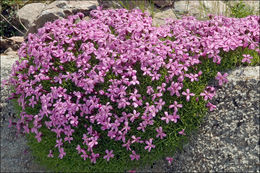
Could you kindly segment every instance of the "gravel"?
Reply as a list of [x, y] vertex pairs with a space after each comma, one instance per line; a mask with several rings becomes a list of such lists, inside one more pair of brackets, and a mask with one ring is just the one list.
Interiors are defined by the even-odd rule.
[[229, 72], [229, 77], [228, 78], [230, 82], [217, 90], [217, 94], [212, 101], [213, 104], [217, 105], [217, 109], [206, 116], [197, 133], [198, 134], [192, 136], [189, 144], [184, 147], [184, 151], [175, 154], [173, 163], [169, 171], [172, 172], [207, 172], [211, 171], [218, 172], [260, 172], [259, 151], [259, 91], [260, 87], [259, 74], [259, 67], [247, 67], [245, 68], [240, 68]]
[[240, 67], [232, 71], [228, 71], [229, 76], [228, 77], [229, 83], [219, 87], [216, 80], [213, 80], [208, 84], [217, 88], [216, 95], [210, 103], [217, 105], [217, 109], [207, 114], [204, 119], [198, 130], [191, 135], [189, 143], [185, 145], [182, 151], [179, 151], [173, 155], [173, 162], [169, 165], [166, 160], [162, 160], [155, 163], [151, 166], [148, 166], [143, 169], [138, 170], [138, 172], [260, 172], [259, 151], [260, 140], [259, 135], [259, 97], [260, 84], [259, 77], [259, 66], [255, 67]]
[[[147, 166], [143, 169], [137, 170], [143, 172], [260, 172], [259, 151], [260, 140], [259, 139], [259, 92], [260, 88], [259, 73], [259, 66], [257, 67], [240, 67], [235, 70], [229, 71], [229, 83], [224, 85], [220, 89], [214, 79], [210, 84], [218, 88], [217, 93], [212, 102], [218, 108], [214, 111], [208, 113], [200, 127], [191, 137], [189, 143], [185, 145], [183, 151], [179, 151], [173, 156], [173, 162], [170, 166], [165, 160], [161, 160], [155, 163], [151, 166]], [[14, 117], [15, 113], [11, 103], [6, 100], [10, 92], [7, 87], [1, 90], [1, 101], [0, 106], [1, 114], [0, 118], [1, 142], [1, 172], [44, 172], [47, 170], [36, 163], [26, 143], [26, 139], [22, 135], [17, 135], [14, 128], [8, 128], [8, 119]], [[1, 54], [1, 80], [6, 79], [11, 70], [11, 66], [17, 59], [17, 54], [5, 55]]]
[[[11, 102], [6, 100], [10, 93], [10, 89], [5, 87], [1, 91], [1, 101], [0, 106], [1, 114], [0, 118], [1, 142], [1, 173], [6, 172], [10, 173], [11, 172], [45, 172], [45, 169], [34, 161], [35, 160], [32, 155], [26, 141], [25, 137], [17, 134], [15, 128], [8, 128], [8, 120], [15, 117], [15, 112]], [[8, 55], [1, 54], [1, 81], [7, 79], [11, 71], [12, 63], [13, 65], [17, 59], [18, 61], [18, 57], [16, 52], [8, 52]]]

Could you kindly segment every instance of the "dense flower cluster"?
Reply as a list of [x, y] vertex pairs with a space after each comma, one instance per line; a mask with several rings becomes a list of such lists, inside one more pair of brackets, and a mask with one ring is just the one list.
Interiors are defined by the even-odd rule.
[[[212, 58], [215, 63], [221, 63], [220, 51], [234, 50], [239, 47], [246, 47], [259, 51], [259, 17], [253, 15], [243, 19], [228, 18], [217, 16], [208, 21], [199, 21], [192, 17], [187, 17], [181, 20], [169, 20], [166, 25], [158, 28], [152, 26], [152, 18], [138, 10], [128, 11], [124, 9], [112, 10], [99, 9], [91, 11], [92, 19], [88, 21], [82, 20], [84, 16], [80, 13], [76, 15], [50, 23], [46, 23], [44, 27], [38, 30], [38, 34], [29, 34], [27, 42], [23, 43], [19, 51], [20, 61], [14, 65], [9, 83], [16, 87], [12, 97], [17, 99], [22, 108], [21, 117], [17, 123], [18, 130], [22, 130], [26, 133], [35, 133], [35, 137], [40, 143], [43, 134], [40, 130], [42, 126], [46, 126], [50, 131], [56, 133], [56, 145], [51, 148], [48, 157], [53, 157], [53, 151], [57, 148], [59, 152], [59, 159], [66, 157], [65, 143], [71, 144], [75, 138], [74, 133], [82, 126], [86, 129], [80, 137], [81, 141], [75, 149], [83, 160], [90, 159], [92, 163], [96, 163], [98, 158], [108, 161], [114, 158], [117, 153], [110, 148], [104, 148], [104, 153], [96, 153], [95, 149], [102, 141], [104, 135], [117, 142], [121, 143], [123, 148], [130, 152], [129, 157], [133, 160], [139, 160], [141, 156], [132, 146], [142, 146], [143, 150], [150, 152], [156, 148], [156, 141], [162, 140], [168, 137], [164, 131], [164, 127], [155, 122], [165, 125], [178, 122], [182, 117], [177, 113], [184, 106], [173, 99], [164, 99], [165, 94], [182, 98], [188, 102], [194, 99], [211, 100], [215, 93], [215, 89], [209, 86], [197, 96], [190, 88], [184, 88], [183, 81], [197, 82], [203, 72], [193, 67], [201, 62], [200, 58]], [[144, 138], [137, 134], [147, 133], [147, 127], [154, 127], [154, 136]], [[221, 86], [226, 80], [226, 74], [218, 73], [216, 78]], [[35, 114], [25, 111], [29, 107], [33, 110], [37, 110]], [[250, 62], [250, 56], [245, 55], [244, 62]], [[207, 106], [212, 110], [216, 107], [208, 102]], [[186, 135], [183, 128], [177, 135]]]

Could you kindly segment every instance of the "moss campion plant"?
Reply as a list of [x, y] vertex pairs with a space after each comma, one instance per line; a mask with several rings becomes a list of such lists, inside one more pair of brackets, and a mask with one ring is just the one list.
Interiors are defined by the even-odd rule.
[[209, 102], [215, 94], [215, 88], [207, 85], [209, 79], [216, 77], [220, 85], [225, 84], [227, 75], [218, 71], [241, 64], [241, 62], [254, 64], [259, 63], [259, 17], [255, 16], [239, 19], [216, 16], [207, 21], [199, 21], [192, 17], [187, 17], [180, 20], [169, 20], [166, 25], [157, 28], [152, 26], [152, 18], [136, 9], [129, 11], [124, 9], [110, 10], [99, 9], [91, 11], [92, 20], [84, 21], [82, 13], [47, 24], [35, 34], [29, 34], [27, 42], [23, 43], [19, 51], [20, 60], [13, 67], [12, 73], [8, 83], [14, 87], [11, 99], [16, 99], [21, 107], [19, 120], [9, 124], [15, 124], [19, 132], [28, 134], [29, 144], [39, 160], [55, 171], [123, 171], [145, 163], [149, 163], [166, 156], [180, 147], [190, 132], [198, 126], [203, 116], [208, 109], [213, 110], [217, 107]]

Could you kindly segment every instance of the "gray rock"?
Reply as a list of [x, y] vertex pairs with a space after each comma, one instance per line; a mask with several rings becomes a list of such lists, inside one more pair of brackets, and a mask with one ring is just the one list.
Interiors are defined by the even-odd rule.
[[[41, 9], [41, 11], [36, 14], [32, 17], [28, 16], [23, 17], [28, 19], [26, 20], [29, 22], [28, 26], [28, 30], [26, 34], [27, 36], [29, 32], [30, 33], [36, 33], [39, 28], [43, 27], [46, 22], [51, 22], [57, 19], [62, 18], [66, 18], [67, 16], [81, 12], [87, 16], [92, 9], [97, 9], [95, 8], [99, 5], [98, 4], [97, 0], [83, 1], [71, 1], [73, 0], [67, 1], [62, 1], [58, 0], [44, 6], [45, 7]], [[26, 9], [30, 8], [34, 8], [33, 4], [28, 7], [27, 8], [27, 4], [24, 8]]]
[[0, 51], [1, 53], [8, 49], [9, 48], [10, 48], [15, 51], [19, 49], [20, 44], [24, 41], [24, 38], [20, 36], [12, 36], [14, 37], [6, 38], [0, 37]]
[[[123, 8], [123, 5], [121, 4], [117, 1], [113, 0], [108, 1], [106, 0], [98, 0], [99, 6], [102, 6], [103, 9], [112, 9]], [[124, 1], [120, 1], [123, 2], [124, 5], [126, 5], [126, 2]]]
[[72, 12], [74, 14], [78, 13], [79, 12], [80, 12], [86, 15], [87, 17], [89, 14], [89, 13], [92, 9], [96, 9], [97, 5], [98, 7], [98, 3], [96, 0], [84, 1], [86, 2], [82, 1], [78, 2], [80, 1], [71, 0], [73, 1], [69, 1], [67, 5], [68, 5], [68, 7]]
[[17, 17], [20, 18], [21, 21], [26, 28], [28, 28], [32, 27], [32, 26], [34, 22], [40, 14], [46, 5], [47, 4], [41, 3], [32, 3], [27, 5], [26, 5], [20, 9], [19, 9], [17, 13]]
[[174, 0], [153, 0], [154, 5], [160, 8], [171, 7], [173, 6], [174, 2]]
[[[259, 125], [257, 119], [259, 119], [259, 108], [252, 105], [259, 105], [259, 66], [256, 67], [241, 67], [228, 72], [229, 74], [228, 78], [229, 83], [218, 89], [215, 96], [211, 102], [217, 105], [217, 110], [208, 113], [200, 127], [198, 133], [192, 136], [187, 149], [183, 151], [178, 152], [173, 156], [174, 160], [169, 172], [207, 172], [211, 171], [218, 172], [255, 172], [259, 171], [259, 158], [257, 154], [259, 151], [258, 139], [259, 141]], [[249, 91], [252, 92], [252, 95], [242, 96]], [[215, 85], [218, 84], [211, 81], [211, 85]]]
[[169, 18], [172, 19], [177, 19], [176, 15], [175, 15], [173, 10], [171, 9], [166, 9], [168, 10], [164, 10], [160, 12], [154, 14], [153, 21], [153, 26], [160, 26], [165, 24], [165, 19]]
[[[239, 2], [240, 1], [223, 1], [225, 0], [218, 1], [214, 1], [200, 0], [202, 1], [189, 0], [183, 1], [185, 0], [181, 0], [179, 1], [175, 1], [174, 4], [174, 9], [178, 17], [179, 18], [180, 18], [184, 15], [193, 16], [199, 19], [203, 19], [207, 18], [207, 15], [210, 14], [228, 16], [232, 15], [231, 14], [231, 12], [230, 7], [233, 6]], [[259, 14], [259, 2], [255, 1], [243, 1], [244, 4], [251, 8], [254, 8], [253, 13], [255, 14]]]

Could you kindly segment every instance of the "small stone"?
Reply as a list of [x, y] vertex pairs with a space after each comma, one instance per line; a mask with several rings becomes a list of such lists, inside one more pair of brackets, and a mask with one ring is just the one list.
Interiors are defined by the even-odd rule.
[[177, 19], [177, 18], [172, 9], [168, 9], [166, 10], [165, 10], [161, 12], [155, 13], [154, 17], [153, 18], [153, 26], [160, 26], [165, 24], [165, 19]]
[[160, 8], [171, 7], [174, 5], [174, 0], [153, 0], [154, 5]]

